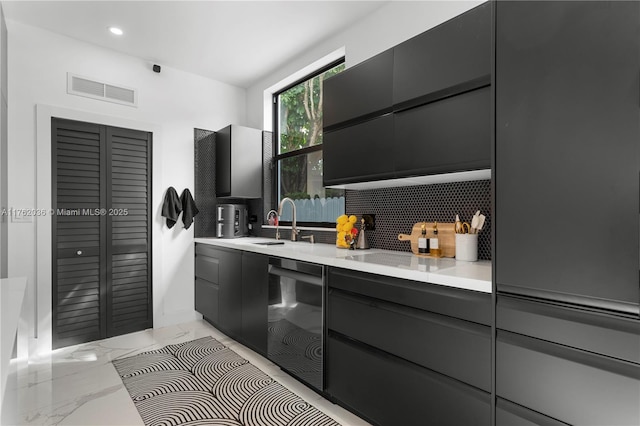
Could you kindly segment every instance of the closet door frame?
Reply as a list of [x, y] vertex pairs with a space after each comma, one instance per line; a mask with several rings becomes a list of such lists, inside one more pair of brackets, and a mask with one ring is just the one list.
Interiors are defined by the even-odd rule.
[[[32, 352], [39, 353], [51, 352], [52, 326], [51, 300], [52, 294], [52, 254], [51, 250], [52, 228], [51, 214], [34, 217], [35, 224], [22, 224], [21, 227], [30, 226], [35, 235], [35, 241], [14, 247], [8, 258], [13, 264], [9, 272], [15, 275], [25, 275], [28, 279], [28, 292], [35, 302], [26, 313], [30, 337], [34, 338]], [[52, 205], [51, 182], [51, 121], [54, 117], [146, 131], [151, 133], [156, 144], [162, 142], [165, 129], [159, 124], [127, 118], [112, 116], [59, 106], [37, 103], [35, 107], [35, 164], [31, 166], [35, 176], [35, 208], [45, 211], [50, 211]], [[152, 283], [162, 283], [161, 271], [163, 249], [159, 243], [162, 229], [160, 223], [153, 219], [153, 230], [153, 270]], [[160, 186], [160, 182], [156, 180], [152, 185], [152, 197], [154, 206], [162, 202], [163, 190]], [[165, 315], [161, 309], [161, 301], [156, 297], [153, 302], [154, 306], [153, 317], [155, 323], [162, 322]], [[161, 157], [152, 158], [155, 174], [161, 176], [163, 167]], [[26, 257], [32, 260], [32, 266], [27, 266], [21, 261], [15, 264], [16, 260]]]

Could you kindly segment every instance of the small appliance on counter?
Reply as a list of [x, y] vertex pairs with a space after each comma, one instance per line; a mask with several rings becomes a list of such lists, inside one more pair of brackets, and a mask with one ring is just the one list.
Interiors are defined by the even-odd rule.
[[217, 216], [216, 220], [217, 224], [216, 230], [217, 228], [216, 236], [219, 238], [235, 238], [248, 236], [248, 211], [246, 205], [236, 204], [221, 204], [217, 206]]

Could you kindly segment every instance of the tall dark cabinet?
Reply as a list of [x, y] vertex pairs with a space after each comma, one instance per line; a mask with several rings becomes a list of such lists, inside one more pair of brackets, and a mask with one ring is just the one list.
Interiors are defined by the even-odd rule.
[[638, 2], [497, 2], [496, 81], [496, 274], [497, 290], [627, 313], [637, 317], [640, 298], [639, 275], [639, 206], [640, 102], [639, 98], [640, 44], [640, 15]]
[[52, 206], [55, 212], [52, 216], [52, 283], [53, 348], [57, 348], [146, 329], [152, 326], [151, 243], [151, 134], [146, 132], [54, 118], [52, 122]]
[[544, 2], [496, 2], [495, 65], [496, 138], [495, 157], [495, 279], [497, 291], [496, 326], [496, 424], [640, 424], [640, 352], [639, 285], [640, 231], [638, 216], [640, 209], [640, 2]]

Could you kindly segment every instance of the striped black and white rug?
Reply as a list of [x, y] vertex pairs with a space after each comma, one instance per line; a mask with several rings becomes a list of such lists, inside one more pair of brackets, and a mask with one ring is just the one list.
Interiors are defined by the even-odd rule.
[[206, 337], [192, 341], [168, 346], [161, 349], [147, 352], [132, 357], [112, 361], [146, 425], [168, 425], [275, 426], [281, 425], [298, 426], [340, 426], [335, 421], [315, 408], [230, 349], [211, 337]]

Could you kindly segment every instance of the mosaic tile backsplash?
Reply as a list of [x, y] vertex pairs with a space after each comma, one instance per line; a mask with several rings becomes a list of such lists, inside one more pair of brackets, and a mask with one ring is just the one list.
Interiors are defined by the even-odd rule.
[[462, 221], [470, 222], [474, 213], [478, 210], [487, 217], [483, 229], [479, 235], [478, 258], [484, 260], [491, 260], [491, 226], [492, 222], [491, 201], [491, 180], [472, 181], [367, 190], [363, 191], [347, 190], [346, 195], [346, 213], [357, 215], [359, 220], [362, 214], [375, 214], [376, 226], [375, 231], [366, 231], [370, 247], [375, 248], [411, 252], [410, 243], [397, 240], [398, 233], [410, 234], [414, 224], [423, 221], [454, 222], [456, 214], [459, 214]]
[[195, 172], [194, 193], [194, 199], [200, 212], [194, 221], [194, 233], [195, 237], [204, 237], [215, 236], [216, 232], [215, 214], [216, 206], [215, 157], [215, 132], [202, 129], [194, 129], [194, 168]]
[[[414, 223], [424, 221], [453, 222], [457, 213], [463, 221], [469, 222], [476, 211], [480, 210], [486, 217], [485, 225], [479, 236], [478, 259], [491, 260], [491, 180], [474, 181], [376, 189], [359, 191], [347, 190], [345, 195], [346, 203], [346, 213], [355, 215], [360, 219], [362, 214], [375, 214], [376, 230], [366, 232], [369, 243], [372, 248], [411, 252], [410, 243], [397, 240], [398, 233], [410, 234]], [[194, 128], [195, 156], [195, 200], [201, 212], [197, 217], [195, 223], [195, 237], [215, 237], [215, 209], [218, 202], [215, 192], [215, 132]], [[275, 237], [275, 229], [261, 229], [267, 212], [272, 204], [272, 185], [270, 169], [273, 139], [271, 132], [263, 132], [264, 156], [263, 188], [264, 200], [223, 199], [225, 203], [233, 203], [248, 204], [249, 214], [255, 216], [257, 220], [249, 234], [264, 237]], [[317, 232], [303, 231], [302, 235], [313, 233], [317, 243], [335, 244], [335, 232]], [[290, 230], [281, 230], [282, 239], [290, 239]]]

